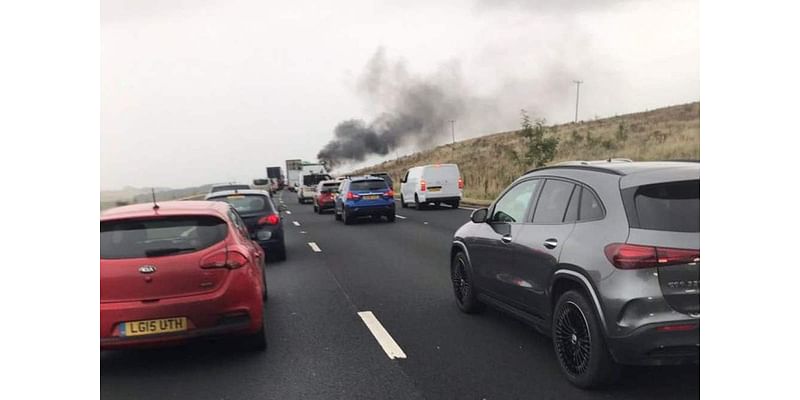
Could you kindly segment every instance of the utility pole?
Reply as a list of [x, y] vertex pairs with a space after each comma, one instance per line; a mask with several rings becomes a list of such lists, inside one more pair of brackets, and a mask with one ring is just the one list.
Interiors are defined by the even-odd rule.
[[451, 130], [453, 145], [455, 144], [454, 127], [454, 120], [451, 120], [449, 121], [451, 125]]
[[572, 82], [576, 84], [576, 96], [575, 117], [575, 121], [577, 124], [578, 118], [578, 107], [579, 103], [580, 85], [584, 82], [580, 80], [575, 80]]

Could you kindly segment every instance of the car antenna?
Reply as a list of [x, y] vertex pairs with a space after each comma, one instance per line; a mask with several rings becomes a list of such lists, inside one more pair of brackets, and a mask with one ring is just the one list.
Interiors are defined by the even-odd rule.
[[153, 210], [157, 210], [161, 207], [157, 204], [156, 200], [155, 191], [154, 193], [154, 188], [151, 188], [151, 190], [153, 201]]

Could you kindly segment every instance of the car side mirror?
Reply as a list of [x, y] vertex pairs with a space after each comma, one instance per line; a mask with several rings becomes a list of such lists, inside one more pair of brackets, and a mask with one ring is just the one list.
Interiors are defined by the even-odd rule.
[[481, 209], [477, 209], [472, 212], [470, 218], [473, 223], [484, 223], [487, 221], [488, 213], [488, 208], [479, 208]]

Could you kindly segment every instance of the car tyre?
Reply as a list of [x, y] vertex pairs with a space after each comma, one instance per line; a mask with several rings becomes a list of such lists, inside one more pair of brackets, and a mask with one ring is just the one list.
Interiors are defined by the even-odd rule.
[[395, 222], [396, 218], [395, 213], [391, 213], [386, 215], [388, 223], [389, 222]]
[[408, 208], [408, 206], [405, 202], [402, 193], [400, 195], [401, 208]]
[[319, 210], [317, 205], [315, 204], [314, 203], [313, 209], [314, 213], [319, 213]]
[[456, 200], [452, 202], [451, 202], [450, 206], [451, 205], [453, 209], [458, 209], [460, 205], [460, 200]]
[[345, 225], [351, 225], [353, 222], [353, 220], [351, 216], [349, 216], [347, 212], [345, 207], [344, 206], [342, 210], [342, 214], [341, 218], [343, 219]]
[[605, 386], [617, 380], [621, 372], [621, 366], [614, 361], [607, 347], [602, 328], [594, 308], [582, 293], [571, 289], [560, 296], [554, 308], [552, 326], [552, 338], [555, 353], [562, 371], [570, 382], [577, 387], [588, 389]]
[[451, 261], [451, 279], [457, 306], [462, 312], [470, 314], [481, 312], [486, 307], [477, 298], [477, 292], [472, 275], [472, 270], [469, 261], [464, 252], [459, 251]]
[[246, 349], [254, 351], [262, 351], [266, 350], [267, 346], [267, 342], [265, 329], [264, 322], [262, 322], [262, 326], [256, 333], [245, 336], [242, 343]]
[[424, 203], [420, 203], [417, 195], [415, 193], [415, 206], [417, 210], [424, 210], [426, 205]]

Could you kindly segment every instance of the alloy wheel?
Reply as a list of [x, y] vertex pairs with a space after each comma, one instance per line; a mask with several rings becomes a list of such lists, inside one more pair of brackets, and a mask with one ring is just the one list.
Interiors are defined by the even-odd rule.
[[587, 320], [583, 312], [574, 302], [568, 301], [564, 305], [560, 310], [555, 323], [554, 336], [557, 355], [562, 365], [568, 372], [574, 375], [581, 375], [586, 371], [589, 365], [592, 344]]

